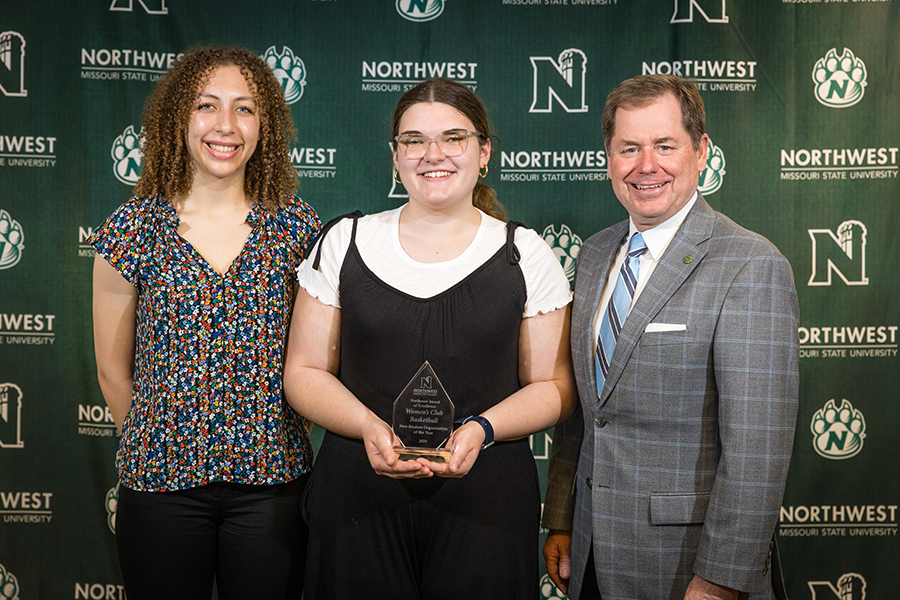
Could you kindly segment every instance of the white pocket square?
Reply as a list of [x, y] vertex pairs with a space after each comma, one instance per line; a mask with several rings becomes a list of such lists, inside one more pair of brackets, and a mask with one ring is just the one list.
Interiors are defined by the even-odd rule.
[[649, 323], [645, 329], [645, 333], [660, 332], [686, 331], [686, 324], [653, 323]]

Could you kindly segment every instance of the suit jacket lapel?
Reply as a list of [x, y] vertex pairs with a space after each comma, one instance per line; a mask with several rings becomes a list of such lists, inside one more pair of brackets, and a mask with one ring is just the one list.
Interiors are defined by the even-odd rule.
[[[576, 291], [575, 302], [581, 303], [583, 310], [576, 309], [573, 313], [573, 332], [587, 332], [579, 335], [573, 335], [573, 340], [577, 345], [573, 350], [573, 360], [581, 363], [576, 365], [576, 371], [591, 374], [590, 390], [596, 388], [594, 357], [596, 341], [593, 335], [594, 319], [615, 257], [622, 242], [628, 234], [628, 220], [612, 227], [602, 234], [598, 244], [590, 253], [586, 252], [580, 257], [576, 277]], [[596, 396], [595, 391], [590, 397]]]
[[600, 399], [601, 405], [607, 401], [613, 388], [615, 387], [646, 327], [659, 312], [701, 262], [706, 253], [704, 242], [710, 238], [715, 218], [714, 212], [701, 195], [674, 236], [637, 300], [623, 326], [611, 361], [609, 374]]

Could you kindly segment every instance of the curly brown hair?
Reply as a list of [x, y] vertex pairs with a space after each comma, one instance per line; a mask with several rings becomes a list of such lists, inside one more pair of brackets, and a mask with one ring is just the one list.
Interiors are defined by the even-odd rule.
[[[398, 134], [400, 121], [403, 115], [412, 105], [423, 102], [430, 103], [437, 102], [446, 104], [456, 109], [471, 121], [479, 135], [479, 144], [483, 146], [486, 140], [491, 138], [487, 112], [481, 100], [465, 85], [446, 78], [437, 78], [426, 80], [405, 92], [398, 102], [393, 115], [390, 147], [395, 148], [393, 140]], [[476, 183], [473, 193], [473, 204], [482, 211], [500, 220], [506, 221], [506, 209], [499, 201], [495, 190], [480, 180]]]
[[170, 201], [189, 192], [193, 183], [192, 163], [186, 143], [186, 132], [198, 96], [207, 84], [214, 70], [223, 66], [237, 66], [245, 76], [259, 108], [260, 126], [257, 148], [246, 165], [244, 188], [247, 195], [253, 202], [273, 211], [285, 204], [287, 197], [296, 193], [298, 175], [290, 159], [289, 144], [296, 136], [291, 113], [277, 79], [262, 59], [244, 48], [207, 46], [192, 50], [177, 59], [158, 83], [146, 102], [140, 139], [143, 156], [142, 174], [133, 192], [138, 196], [164, 195]]

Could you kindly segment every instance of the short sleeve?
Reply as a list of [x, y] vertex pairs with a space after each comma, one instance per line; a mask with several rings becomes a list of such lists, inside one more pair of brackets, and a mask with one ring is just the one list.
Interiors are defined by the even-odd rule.
[[286, 204], [279, 208], [276, 214], [277, 221], [286, 234], [289, 241], [292, 253], [296, 252], [297, 262], [293, 263], [298, 265], [303, 252], [315, 237], [321, 228], [321, 223], [314, 209], [297, 196], [291, 196]]
[[[345, 218], [338, 222], [323, 235], [310, 250], [308, 257], [300, 266], [298, 270], [299, 285], [311, 295], [323, 303], [340, 309], [339, 287], [340, 281], [340, 271], [350, 243], [353, 223], [353, 219]], [[319, 259], [318, 269], [314, 267], [317, 255]]]
[[533, 230], [521, 227], [516, 230], [515, 243], [522, 257], [520, 263], [526, 284], [527, 299], [523, 316], [525, 318], [554, 311], [567, 305], [573, 299], [568, 280], [560, 263], [550, 246]]
[[113, 212], [102, 225], [89, 236], [87, 242], [102, 256], [128, 281], [136, 287], [138, 286], [142, 252], [150, 227], [150, 217], [153, 199], [132, 197]]

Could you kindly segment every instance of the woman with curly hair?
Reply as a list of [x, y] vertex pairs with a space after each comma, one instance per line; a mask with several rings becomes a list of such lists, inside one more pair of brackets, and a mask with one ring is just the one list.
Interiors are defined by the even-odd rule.
[[214, 580], [220, 598], [287, 598], [301, 594], [307, 532], [298, 507], [312, 459], [306, 421], [285, 403], [282, 388], [283, 351], [303, 248], [321, 226], [315, 212], [294, 194], [297, 175], [289, 159], [288, 140], [295, 130], [277, 79], [260, 58], [243, 49], [205, 47], [181, 56], [159, 82], [146, 104], [142, 134], [143, 168], [132, 198], [117, 209], [89, 240], [96, 250], [93, 305], [95, 349], [101, 390], [121, 434], [116, 463], [120, 478], [116, 540], [128, 598], [210, 598]]

